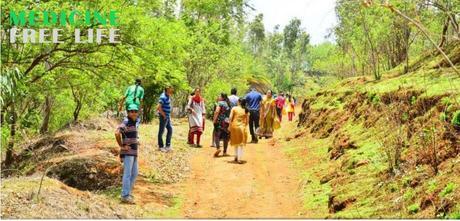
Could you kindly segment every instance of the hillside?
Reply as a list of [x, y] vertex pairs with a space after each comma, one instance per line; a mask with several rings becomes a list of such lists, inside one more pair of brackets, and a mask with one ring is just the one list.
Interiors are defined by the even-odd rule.
[[[381, 218], [460, 218], [460, 194], [458, 190], [460, 181], [460, 125], [458, 120], [460, 107], [460, 77], [444, 64], [440, 56], [431, 56], [427, 54], [411, 64], [411, 72], [404, 75], [399, 67], [384, 75], [384, 79], [376, 81], [366, 77], [350, 78], [322, 89], [304, 100], [297, 127], [283, 133], [289, 138], [279, 141], [281, 146], [287, 146], [286, 153], [294, 158], [303, 175], [304, 209], [313, 212], [312, 217], [349, 218], [362, 218], [366, 217]], [[460, 64], [460, 47], [456, 46], [448, 52], [456, 63]]]

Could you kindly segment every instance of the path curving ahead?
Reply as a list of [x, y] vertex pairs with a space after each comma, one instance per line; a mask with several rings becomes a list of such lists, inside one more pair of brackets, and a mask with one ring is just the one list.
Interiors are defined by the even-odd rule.
[[301, 205], [300, 182], [295, 169], [291, 168], [291, 162], [284, 155], [278, 146], [272, 145], [273, 141], [264, 139], [257, 144], [247, 144], [243, 158], [248, 163], [241, 165], [233, 163], [234, 148], [229, 147], [229, 153], [232, 157], [213, 158], [214, 148], [209, 147], [209, 136], [205, 136], [205, 147], [197, 151], [191, 160], [191, 174], [184, 184], [184, 199], [181, 217], [188, 218], [300, 218]]

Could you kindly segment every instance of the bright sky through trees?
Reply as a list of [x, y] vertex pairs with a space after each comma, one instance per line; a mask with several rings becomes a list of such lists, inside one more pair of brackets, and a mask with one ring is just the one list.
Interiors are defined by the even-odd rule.
[[279, 23], [281, 30], [294, 16], [302, 20], [302, 27], [306, 28], [307, 32], [311, 35], [311, 44], [316, 44], [332, 39], [326, 39], [325, 36], [329, 33], [328, 29], [332, 28], [336, 23], [336, 17], [334, 8], [336, 4], [336, 0], [253, 0], [249, 3], [257, 10], [253, 12], [251, 17], [259, 13], [264, 13], [264, 21], [266, 30], [271, 31]]

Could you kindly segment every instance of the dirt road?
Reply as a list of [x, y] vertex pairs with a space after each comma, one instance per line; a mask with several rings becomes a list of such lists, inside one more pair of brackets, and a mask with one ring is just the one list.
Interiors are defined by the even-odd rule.
[[[191, 160], [191, 175], [184, 185], [184, 202], [181, 216], [187, 218], [297, 218], [301, 209], [301, 197], [299, 189], [299, 180], [295, 170], [291, 168], [291, 164], [279, 148], [275, 146], [271, 140], [262, 140], [257, 144], [248, 144], [245, 150], [243, 158], [248, 163], [241, 165], [233, 163], [234, 148], [229, 148], [230, 157], [213, 158], [214, 148], [209, 148], [209, 142], [204, 145]], [[209, 141], [209, 133], [204, 140]]]

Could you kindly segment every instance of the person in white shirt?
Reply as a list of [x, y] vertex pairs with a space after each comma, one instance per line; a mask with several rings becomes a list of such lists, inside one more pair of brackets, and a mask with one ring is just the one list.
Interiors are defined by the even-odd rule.
[[231, 107], [232, 108], [236, 106], [238, 106], [239, 97], [235, 94], [237, 94], [237, 90], [236, 88], [232, 88], [231, 91], [231, 95], [228, 97], [230, 101]]

